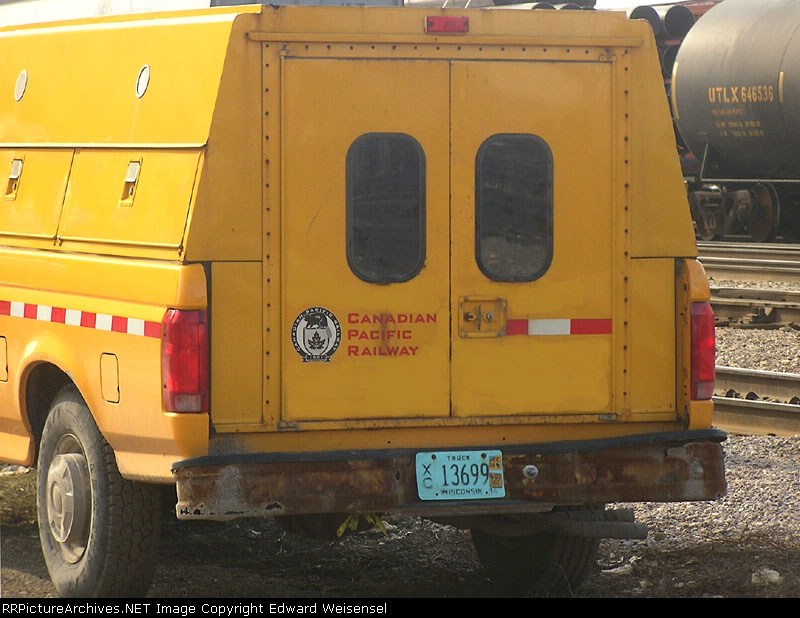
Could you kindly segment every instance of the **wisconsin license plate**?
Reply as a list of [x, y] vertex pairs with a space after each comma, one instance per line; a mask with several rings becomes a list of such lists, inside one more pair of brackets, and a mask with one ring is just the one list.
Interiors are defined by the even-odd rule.
[[416, 453], [416, 472], [418, 493], [420, 500], [459, 500], [501, 498], [505, 496], [502, 457], [501, 450], [478, 450], [476, 451], [449, 451]]

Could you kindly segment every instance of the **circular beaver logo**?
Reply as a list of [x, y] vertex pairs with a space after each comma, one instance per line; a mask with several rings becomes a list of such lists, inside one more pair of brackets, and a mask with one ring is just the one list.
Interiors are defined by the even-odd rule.
[[305, 362], [319, 361], [324, 362], [330, 362], [332, 356], [338, 348], [341, 338], [341, 327], [339, 321], [333, 313], [322, 307], [313, 307], [305, 310], [297, 316], [292, 327], [292, 339], [295, 349]]

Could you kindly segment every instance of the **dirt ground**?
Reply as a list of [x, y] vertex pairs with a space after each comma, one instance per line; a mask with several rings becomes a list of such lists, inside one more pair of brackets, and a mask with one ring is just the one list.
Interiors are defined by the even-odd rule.
[[[498, 596], [480, 567], [467, 532], [414, 518], [385, 518], [386, 532], [374, 529], [331, 542], [313, 541], [285, 533], [273, 520], [238, 520], [227, 522], [179, 522], [165, 511], [161, 550], [149, 598], [316, 598], [405, 599], [414, 598], [489, 598]], [[742, 536], [719, 533], [693, 535], [692, 526], [680, 512], [639, 506], [636, 517], [654, 530], [646, 541], [603, 540], [596, 571], [573, 596], [577, 598], [736, 597], [761, 598], [800, 597], [800, 538], [772, 533], [767, 527]], [[0, 476], [1, 597], [42, 598], [56, 596], [42, 559], [34, 517], [34, 473]], [[692, 510], [702, 514], [702, 504]], [[785, 514], [797, 518], [798, 512]]]

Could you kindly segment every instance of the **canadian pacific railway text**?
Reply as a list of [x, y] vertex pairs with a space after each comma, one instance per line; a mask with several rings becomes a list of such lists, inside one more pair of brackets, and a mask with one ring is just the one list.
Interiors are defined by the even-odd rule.
[[370, 313], [350, 312], [347, 316], [347, 356], [358, 357], [409, 357], [416, 356], [420, 349], [420, 345], [411, 345], [417, 325], [437, 324], [437, 314], [433, 313], [404, 312], [398, 313]]

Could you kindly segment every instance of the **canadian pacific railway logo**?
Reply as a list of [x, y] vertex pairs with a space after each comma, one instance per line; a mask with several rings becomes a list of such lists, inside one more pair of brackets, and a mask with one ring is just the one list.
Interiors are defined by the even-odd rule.
[[292, 341], [297, 352], [302, 358], [304, 362], [330, 362], [332, 355], [336, 352], [341, 340], [341, 327], [339, 321], [333, 313], [322, 307], [312, 307], [305, 310], [297, 316], [292, 327]]

